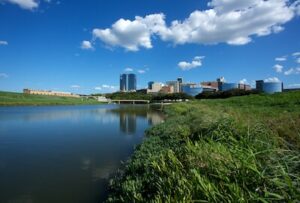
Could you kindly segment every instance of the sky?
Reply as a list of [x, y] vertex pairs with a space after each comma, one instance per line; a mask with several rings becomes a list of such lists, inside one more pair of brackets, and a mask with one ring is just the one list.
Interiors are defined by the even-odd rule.
[[285, 88], [300, 87], [300, 0], [154, 0], [52, 0], [0, 0], [0, 90], [21, 92], [24, 88], [63, 91], [86, 94], [118, 91], [119, 85], [119, 76], [123, 73], [137, 73], [137, 88], [145, 88], [149, 81], [164, 82], [174, 80], [178, 77], [183, 77], [185, 82], [213, 81], [222, 76], [229, 82], [239, 82], [254, 85], [256, 80], [262, 79], [268, 81], [283, 81]]

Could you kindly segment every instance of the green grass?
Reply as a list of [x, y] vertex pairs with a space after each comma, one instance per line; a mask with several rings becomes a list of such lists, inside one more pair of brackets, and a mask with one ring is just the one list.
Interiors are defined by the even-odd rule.
[[35, 95], [30, 95], [21, 93], [5, 92], [0, 91], [0, 106], [16, 106], [37, 105], [74, 105], [95, 104], [99, 104], [99, 102], [94, 99], [84, 99], [80, 98], [62, 97], [53, 96]]
[[300, 91], [270, 95], [254, 95], [224, 99], [195, 101], [188, 103], [170, 105], [165, 110], [168, 116], [165, 123], [154, 126], [146, 132], [147, 137], [137, 149], [131, 159], [127, 161], [110, 182], [110, 194], [107, 202], [247, 202], [295, 202], [300, 201]]

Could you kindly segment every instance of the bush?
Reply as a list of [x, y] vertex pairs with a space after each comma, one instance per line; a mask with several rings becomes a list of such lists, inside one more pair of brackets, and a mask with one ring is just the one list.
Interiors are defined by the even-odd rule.
[[243, 96], [252, 94], [256, 94], [260, 93], [255, 90], [251, 90], [249, 91], [237, 89], [233, 89], [233, 90], [226, 91], [212, 92], [203, 92], [195, 96], [196, 99], [214, 99], [223, 98], [227, 98], [235, 96]]
[[184, 93], [173, 93], [171, 94], [160, 94], [153, 96], [152, 100], [154, 101], [169, 100], [188, 100], [193, 99], [193, 97], [188, 95]]

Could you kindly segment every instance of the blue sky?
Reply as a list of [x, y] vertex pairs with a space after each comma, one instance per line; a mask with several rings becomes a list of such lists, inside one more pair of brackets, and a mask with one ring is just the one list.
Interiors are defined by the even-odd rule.
[[199, 0], [111, 0], [107, 1], [101, 0], [76, 1], [66, 0], [0, 0], [0, 90], [21, 92], [23, 88], [46, 89], [79, 93], [92, 93], [117, 91], [119, 84], [119, 75], [126, 70], [137, 74], [139, 88], [145, 87], [148, 81], [154, 81], [163, 82], [181, 77], [186, 81], [197, 82], [214, 80], [220, 76], [224, 76], [228, 82], [241, 82], [252, 84], [255, 79], [282, 80], [286, 87], [300, 87], [300, 1], [272, 0], [211, 0], [207, 1]]

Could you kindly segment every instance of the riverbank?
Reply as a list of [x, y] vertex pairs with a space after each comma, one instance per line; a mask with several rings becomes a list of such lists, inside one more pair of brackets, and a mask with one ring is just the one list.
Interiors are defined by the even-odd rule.
[[225, 99], [205, 100], [169, 105], [164, 109], [168, 117], [165, 123], [154, 126], [146, 132], [147, 137], [137, 149], [132, 157], [110, 182], [110, 194], [108, 202], [188, 202], [192, 201], [209, 202], [265, 202], [276, 201], [287, 202], [300, 199], [300, 155], [300, 92], [290, 92], [271, 95], [254, 95]]
[[24, 94], [22, 93], [6, 92], [0, 91], [0, 106], [31, 106], [52, 105], [87, 105], [96, 104], [100, 104], [102, 103], [94, 99], [82, 98], [62, 97], [53, 96], [35, 95]]

